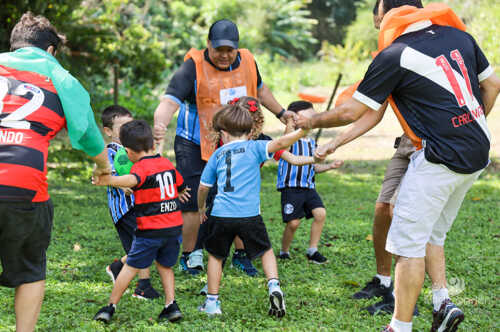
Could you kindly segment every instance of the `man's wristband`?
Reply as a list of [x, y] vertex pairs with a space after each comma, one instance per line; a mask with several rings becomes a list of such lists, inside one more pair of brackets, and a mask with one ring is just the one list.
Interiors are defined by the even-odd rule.
[[279, 119], [281, 118], [286, 111], [287, 110], [283, 109], [277, 114], [276, 113], [276, 117]]

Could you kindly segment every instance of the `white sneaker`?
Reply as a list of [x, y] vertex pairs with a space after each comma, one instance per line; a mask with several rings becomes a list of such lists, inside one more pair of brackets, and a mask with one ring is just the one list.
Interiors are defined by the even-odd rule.
[[191, 269], [195, 269], [202, 270], [204, 269], [203, 260], [203, 254], [202, 249], [197, 249], [199, 250], [194, 251], [188, 256], [187, 263], [187, 267]]

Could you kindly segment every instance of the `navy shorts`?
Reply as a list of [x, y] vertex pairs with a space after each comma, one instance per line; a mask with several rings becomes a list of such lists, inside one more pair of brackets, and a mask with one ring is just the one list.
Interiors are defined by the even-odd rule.
[[131, 248], [134, 236], [135, 236], [135, 231], [137, 227], [136, 218], [134, 211], [130, 210], [123, 216], [118, 221], [115, 225], [116, 229], [124, 250], [127, 255]]
[[312, 210], [319, 208], [324, 208], [321, 198], [315, 189], [299, 188], [285, 188], [281, 190], [281, 201], [283, 222], [287, 223], [288, 222], [295, 219], [300, 219], [304, 217], [308, 219], [313, 217]]
[[136, 236], [133, 241], [131, 249], [128, 254], [126, 263], [130, 266], [139, 269], [143, 269], [151, 266], [154, 260], [155, 260], [161, 265], [165, 267], [171, 267], [176, 264], [179, 253], [180, 245], [179, 236], [152, 238], [138, 237]]
[[206, 164], [206, 163], [201, 157], [201, 152], [200, 145], [198, 145], [193, 142], [176, 135], [174, 142], [174, 148], [176, 159], [176, 168], [182, 176], [186, 185], [191, 189], [191, 197], [187, 203], [180, 203], [180, 210], [186, 212], [198, 212], [197, 198], [197, 194], [200, 182], [201, 175]]
[[25, 202], [10, 202], [0, 201], [0, 259], [3, 271], [0, 277], [0, 284], [4, 286], [13, 288], [23, 284], [30, 283], [46, 279], [46, 252], [50, 242], [53, 217], [53, 206], [51, 200], [39, 203]]

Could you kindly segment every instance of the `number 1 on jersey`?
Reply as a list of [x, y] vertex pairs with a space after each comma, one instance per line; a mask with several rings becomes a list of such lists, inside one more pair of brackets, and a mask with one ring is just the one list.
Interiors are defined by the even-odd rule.
[[234, 192], [234, 188], [231, 184], [231, 171], [232, 161], [231, 159], [232, 155], [231, 150], [230, 150], [226, 152], [226, 160], [225, 158], [226, 166], [226, 182], [224, 188], [223, 187], [224, 192]]

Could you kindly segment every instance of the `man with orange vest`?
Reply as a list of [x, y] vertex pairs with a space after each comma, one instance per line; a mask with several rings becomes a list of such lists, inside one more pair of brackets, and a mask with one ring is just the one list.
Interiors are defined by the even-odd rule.
[[55, 57], [58, 46], [64, 42], [64, 36], [59, 34], [46, 18], [26, 12], [12, 30], [10, 41], [12, 52], [0, 54], [0, 256], [3, 269], [0, 279], [0, 285], [15, 288], [16, 331], [34, 331], [44, 296], [46, 271], [46, 251], [50, 242], [53, 214], [53, 208], [47, 189], [47, 157], [50, 140], [61, 130], [66, 127], [73, 147], [84, 151], [97, 162], [95, 175], [110, 174], [111, 170], [101, 133], [95, 122], [87, 91], [58, 62]]
[[352, 123], [367, 113], [377, 112], [388, 98], [403, 128], [418, 150], [413, 154], [407, 171], [402, 181], [386, 243], [386, 250], [396, 256], [395, 299], [395, 310], [391, 323], [383, 331], [407, 332], [412, 330], [412, 318], [415, 305], [423, 284], [426, 270], [432, 279], [434, 312], [431, 331], [454, 331], [464, 318], [463, 312], [451, 302], [446, 286], [444, 244], [447, 233], [451, 227], [467, 191], [489, 163], [490, 135], [486, 122], [486, 116], [491, 110], [500, 91], [500, 81], [473, 38], [464, 32], [465, 26], [449, 7], [443, 4], [431, 4], [421, 9], [411, 6], [399, 6], [400, 0], [381, 0], [381, 7], [386, 9], [385, 3], [394, 5], [383, 17], [379, 39], [379, 53], [372, 63], [352, 98], [334, 109], [309, 119], [299, 117], [296, 121], [301, 128], [335, 127]]
[[[224, 19], [215, 22], [210, 28], [207, 41], [207, 48], [203, 50], [192, 49], [185, 55], [185, 61], [172, 78], [165, 94], [155, 112], [154, 134], [156, 143], [161, 146], [166, 132], [166, 128], [175, 112], [180, 109], [178, 117], [174, 147], [176, 158], [176, 166], [192, 193], [197, 193], [203, 168], [215, 148], [210, 139], [210, 127], [213, 116], [221, 106], [238, 97], [251, 96], [259, 99], [261, 103], [283, 121], [294, 114], [285, 110], [276, 100], [267, 86], [263, 83], [253, 56], [247, 49], [238, 49], [239, 35], [237, 26], [231, 21]], [[183, 230], [183, 254], [180, 261], [181, 268], [192, 274], [198, 273], [203, 267], [201, 250], [194, 250], [199, 227], [199, 217], [196, 194], [186, 203], [180, 203], [184, 221]], [[245, 266], [253, 268], [246, 256], [242, 256]], [[241, 249], [238, 253], [245, 253]]]

